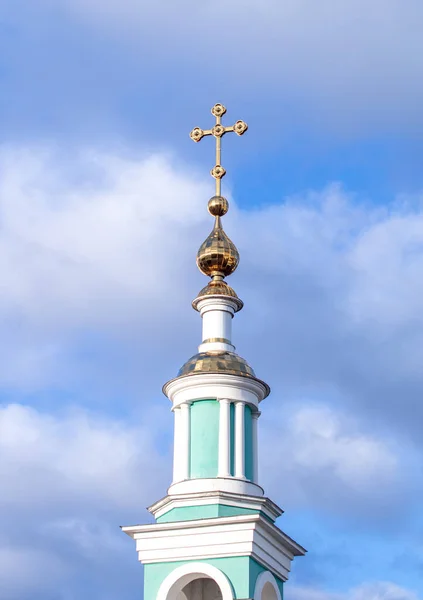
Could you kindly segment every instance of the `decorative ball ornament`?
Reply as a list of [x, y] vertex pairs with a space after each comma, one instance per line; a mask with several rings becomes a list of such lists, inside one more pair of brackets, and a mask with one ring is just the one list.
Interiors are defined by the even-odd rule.
[[228, 212], [229, 206], [228, 200], [222, 196], [213, 196], [208, 203], [208, 210], [211, 215], [216, 217], [217, 216], [222, 217]]
[[202, 129], [198, 127], [196, 127], [190, 132], [190, 136], [193, 141], [195, 142], [199, 142], [202, 138], [204, 135], [204, 133]]
[[220, 165], [216, 165], [210, 172], [211, 175], [216, 179], [220, 179], [224, 177], [226, 173], [226, 170]]
[[215, 104], [211, 110], [211, 112], [215, 117], [219, 117], [223, 116], [226, 112], [226, 109], [222, 104], [218, 103], [216, 104]]
[[243, 121], [242, 120], [238, 120], [234, 125], [233, 128], [236, 134], [240, 136], [244, 134], [247, 130], [248, 129], [248, 125]]
[[221, 137], [223, 136], [225, 132], [225, 128], [220, 124], [214, 125], [211, 131], [213, 136], [216, 137]]

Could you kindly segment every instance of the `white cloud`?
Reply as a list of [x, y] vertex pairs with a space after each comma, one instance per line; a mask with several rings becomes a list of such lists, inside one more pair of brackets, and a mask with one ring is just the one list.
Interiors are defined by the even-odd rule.
[[[5, 393], [19, 395], [24, 381], [31, 390], [35, 380], [50, 396], [56, 385], [71, 395], [91, 369], [94, 375], [82, 401], [91, 402], [91, 395], [104, 399], [99, 390], [112, 388], [125, 410], [129, 407], [120, 383], [129, 378], [137, 383], [129, 412], [139, 425], [82, 409], [38, 410], [15, 403], [1, 410], [0, 469], [3, 483], [0, 505], [18, 512], [21, 527], [40, 543], [39, 550], [46, 553], [68, 541], [70, 547], [91, 566], [98, 561], [96, 541], [117, 557], [120, 542], [104, 523], [127, 523], [143, 518], [139, 510], [165, 493], [170, 473], [170, 456], [165, 456], [172, 419], [150, 395], [153, 381], [156, 395], [164, 378], [195, 349], [200, 337], [200, 318], [189, 308], [189, 302], [204, 281], [193, 265], [196, 249], [212, 226], [205, 209], [210, 186], [171, 157], [130, 157], [89, 151], [65, 162], [50, 150], [5, 148], [0, 158], [0, 254], [2, 281], [0, 300], [0, 334], [3, 339], [0, 378]], [[422, 210], [419, 200], [381, 208], [363, 204], [337, 186], [254, 211], [240, 210], [233, 201], [224, 226], [241, 251], [241, 266], [231, 282], [247, 304], [234, 323], [234, 340], [240, 352], [274, 388], [273, 396], [263, 404], [261, 451], [266, 463], [267, 491], [286, 508], [293, 505], [346, 514], [352, 505], [356, 515], [373, 517], [389, 501], [391, 510], [398, 510], [398, 499], [409, 502], [414, 457], [408, 445], [399, 450], [396, 436], [402, 432], [420, 434], [418, 414], [421, 391], [421, 347], [417, 344], [423, 332], [419, 299], [423, 279]], [[9, 524], [0, 545], [4, 549], [13, 535]], [[96, 339], [87, 358], [84, 345], [91, 334]], [[355, 419], [349, 417], [347, 402], [353, 403]], [[71, 361], [72, 377], [62, 377]], [[56, 407], [62, 400], [54, 394]]]
[[[206, 194], [206, 189], [194, 175], [178, 174], [178, 167], [161, 156], [152, 156], [140, 161], [87, 152], [81, 157], [80, 166], [90, 171], [89, 181], [72, 181], [73, 173], [69, 173], [66, 166], [55, 160], [51, 152], [5, 148], [0, 156], [0, 167], [3, 175], [0, 187], [0, 199], [2, 228], [0, 257], [6, 294], [2, 296], [1, 309], [5, 313], [18, 314], [23, 320], [49, 327], [57, 321], [70, 327], [93, 321], [122, 324], [122, 313], [115, 314], [116, 303], [130, 313], [148, 311], [165, 294], [169, 293], [169, 284], [163, 274], [170, 271], [182, 277], [184, 270], [184, 256], [190, 247], [187, 238], [191, 226], [200, 221], [197, 199]], [[177, 243], [182, 260], [174, 260], [170, 254]]]
[[100, 597], [111, 600], [119, 596], [123, 577], [129, 588], [136, 582], [137, 567], [134, 546], [119, 528], [119, 524], [131, 524], [148, 520], [147, 506], [164, 495], [170, 478], [171, 457], [168, 453], [168, 441], [164, 443], [158, 427], [151, 427], [160, 415], [153, 409], [143, 414], [139, 423], [131, 423], [81, 409], [70, 409], [54, 414], [20, 405], [0, 406], [0, 476], [2, 481], [0, 543], [0, 586], [2, 597], [9, 599], [39, 598], [69, 600], [78, 597], [87, 597], [95, 591]]
[[410, 465], [410, 453], [405, 453], [391, 440], [383, 439], [374, 434], [363, 432], [351, 415], [345, 415], [325, 405], [312, 405], [305, 403], [294, 409], [280, 411], [271, 406], [268, 413], [264, 412], [260, 440], [261, 462], [263, 466], [262, 480], [265, 484], [267, 493], [290, 509], [305, 507], [346, 517], [353, 513], [361, 519], [374, 519], [377, 512], [383, 519], [388, 514], [396, 511], [409, 496], [411, 482], [406, 480], [402, 471]]
[[303, 587], [287, 586], [287, 593], [286, 591], [287, 600], [383, 600], [418, 600], [419, 596], [412, 590], [398, 586], [394, 583], [386, 581], [387, 582], [373, 582], [365, 583], [344, 593], [340, 593], [330, 592], [310, 587]]
[[371, 2], [350, 0], [340, 3], [335, 0], [327, 0], [316, 5], [312, 0], [278, 2], [274, 0], [242, 2], [231, 0], [224, 3], [200, 3], [189, 0], [176, 4], [170, 2], [155, 4], [131, 0], [102, 2], [98, 0], [62, 0], [62, 5], [72, 15], [84, 19], [114, 36], [115, 42], [131, 46], [138, 56], [145, 48], [148, 64], [143, 63], [143, 68], [159, 70], [170, 64], [176, 64], [188, 81], [202, 82], [206, 87], [211, 67], [218, 76], [219, 87], [228, 96], [241, 87], [244, 96], [254, 99], [255, 104], [263, 99], [258, 90], [266, 89], [268, 99], [274, 97], [279, 102], [283, 94], [284, 110], [280, 110], [280, 119], [284, 120], [299, 107], [307, 106], [307, 111], [302, 111], [302, 122], [306, 113], [317, 125], [324, 115], [325, 128], [336, 126], [341, 119], [343, 130], [354, 136], [365, 131], [370, 121], [376, 127], [412, 129], [421, 121], [419, 108], [423, 94], [421, 82], [423, 48], [418, 24], [422, 22], [423, 13], [420, 1], [379, 0]]
[[103, 416], [78, 409], [70, 410], [63, 416], [49, 414], [21, 405], [10, 405], [0, 408], [0, 469], [3, 482], [0, 504], [6, 507], [26, 507], [30, 501], [32, 515], [49, 512], [50, 518], [68, 515], [69, 506], [84, 506], [85, 511], [100, 513], [118, 508], [129, 510], [142, 509], [164, 491], [167, 483], [166, 476], [170, 471], [170, 456], [165, 460], [158, 450], [159, 445], [155, 437], [159, 433], [150, 427], [150, 419], [154, 419], [153, 413], [144, 416], [143, 422], [133, 426]]
[[[189, 308], [190, 300], [205, 282], [193, 263], [196, 250], [212, 226], [205, 209], [210, 186], [186, 165], [182, 166], [170, 156], [135, 157], [86, 151], [65, 160], [57, 149], [4, 148], [0, 156], [0, 264], [2, 292], [0, 296], [0, 331], [2, 338], [0, 381], [4, 389], [65, 388], [83, 383], [110, 389], [127, 381], [143, 382], [143, 397], [148, 398], [154, 376], [154, 393], [160, 394], [159, 386], [196, 348], [200, 335], [200, 319]], [[232, 283], [247, 304], [234, 323], [234, 340], [240, 351], [287, 401], [313, 388], [313, 394], [331, 393], [355, 405], [358, 417], [364, 413], [378, 415], [377, 427], [384, 423], [411, 431], [418, 421], [411, 412], [420, 410], [421, 366], [423, 359], [423, 328], [421, 298], [423, 294], [423, 213], [420, 200], [396, 201], [384, 208], [362, 203], [335, 185], [318, 192], [311, 192], [261, 210], [239, 210], [233, 201], [224, 225], [241, 251], [241, 265]], [[87, 342], [91, 343], [89, 359], [83, 358]], [[257, 351], [266, 338], [269, 352]]]

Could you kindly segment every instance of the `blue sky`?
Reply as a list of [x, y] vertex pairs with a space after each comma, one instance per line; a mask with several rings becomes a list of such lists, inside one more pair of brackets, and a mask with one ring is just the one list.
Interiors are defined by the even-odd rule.
[[141, 599], [142, 576], [133, 545], [117, 526], [147, 521], [146, 506], [164, 495], [170, 480], [172, 417], [161, 387], [195, 351], [200, 339], [200, 321], [189, 304], [205, 281], [195, 266], [195, 253], [211, 227], [205, 204], [213, 191], [211, 141], [193, 144], [187, 135], [194, 126], [209, 127], [214, 102], [226, 104], [228, 123], [242, 117], [250, 126], [244, 138], [224, 139], [225, 193], [232, 204], [224, 225], [241, 253], [241, 266], [230, 281], [246, 305], [234, 323], [234, 344], [273, 389], [260, 417], [261, 479], [269, 496], [286, 510], [279, 525], [310, 551], [296, 563], [286, 588], [287, 600], [418, 600], [423, 594], [422, 442], [423, 278], [422, 130], [423, 126], [423, 8], [419, 0], [324, 0], [173, 2], [146, 3], [141, 0], [0, 0], [0, 404], [0, 472], [2, 476], [0, 544], [0, 597], [6, 600]]

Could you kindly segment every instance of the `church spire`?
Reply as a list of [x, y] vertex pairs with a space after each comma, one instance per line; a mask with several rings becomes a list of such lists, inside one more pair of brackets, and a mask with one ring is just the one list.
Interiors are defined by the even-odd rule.
[[216, 137], [216, 163], [210, 174], [216, 179], [216, 194], [208, 203], [209, 211], [215, 220], [213, 230], [198, 251], [197, 263], [201, 271], [211, 279], [192, 303], [202, 318], [202, 340], [197, 353], [182, 366], [176, 377], [165, 384], [162, 390], [171, 402], [174, 419], [173, 478], [166, 496], [148, 508], [157, 523], [123, 528], [136, 542], [139, 560], [144, 564], [144, 600], [282, 600], [284, 582], [288, 579], [291, 562], [295, 556], [302, 556], [306, 551], [280, 530], [274, 522], [284, 512], [266, 496], [259, 483], [258, 462], [258, 424], [261, 402], [270, 392], [268, 385], [256, 377], [252, 368], [235, 350], [232, 340], [232, 319], [244, 304], [224, 279], [236, 270], [239, 260], [238, 250], [222, 229], [221, 221], [228, 209], [228, 202], [221, 194], [221, 179], [225, 172], [220, 163], [221, 137], [232, 130], [240, 136], [248, 128], [242, 120], [231, 127], [224, 127], [220, 119], [227, 109], [217, 103], [212, 110], [217, 122], [211, 130], [194, 129], [190, 136], [197, 142], [207, 134]]
[[226, 112], [226, 108], [219, 103], [213, 106], [211, 113], [216, 117], [216, 124], [210, 129], [206, 130], [196, 127], [191, 131], [190, 136], [197, 143], [205, 136], [214, 136], [216, 141], [216, 163], [210, 172], [216, 183], [215, 195], [208, 201], [208, 211], [215, 219], [214, 227], [209, 235], [199, 248], [197, 255], [197, 266], [204, 275], [211, 277], [211, 282], [201, 290], [198, 296], [193, 302], [193, 307], [198, 310], [199, 301], [206, 296], [212, 296], [229, 297], [235, 300], [235, 312], [241, 309], [243, 304], [234, 291], [223, 279], [232, 274], [236, 269], [239, 263], [239, 254], [235, 245], [226, 234], [222, 227], [221, 218], [228, 212], [229, 206], [228, 200], [221, 195], [221, 180], [227, 172], [221, 164], [221, 142], [224, 135], [233, 132], [240, 136], [247, 132], [248, 126], [244, 121], [238, 120], [234, 125], [226, 127], [221, 122], [222, 117]]

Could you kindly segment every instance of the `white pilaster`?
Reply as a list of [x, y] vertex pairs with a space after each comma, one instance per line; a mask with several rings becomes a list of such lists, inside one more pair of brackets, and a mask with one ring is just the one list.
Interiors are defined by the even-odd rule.
[[252, 413], [252, 442], [253, 464], [253, 482], [258, 484], [258, 419], [261, 413], [258, 411]]
[[235, 405], [235, 478], [245, 478], [245, 402], [236, 402]]
[[179, 472], [180, 480], [184, 480], [189, 479], [190, 455], [190, 402], [185, 402], [180, 405], [181, 409], [181, 425], [180, 429], [181, 441], [180, 445], [181, 449], [180, 458], [180, 468]]
[[173, 411], [174, 413], [174, 445], [173, 468], [173, 483], [177, 482], [181, 480], [180, 474], [181, 456], [181, 410], [179, 406], [176, 406]]
[[230, 400], [226, 399], [219, 399], [220, 406], [219, 427], [219, 451], [218, 474], [219, 477], [230, 477], [230, 446], [231, 442], [230, 419]]

